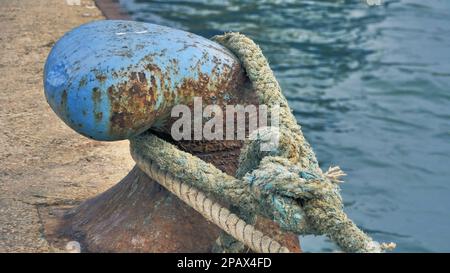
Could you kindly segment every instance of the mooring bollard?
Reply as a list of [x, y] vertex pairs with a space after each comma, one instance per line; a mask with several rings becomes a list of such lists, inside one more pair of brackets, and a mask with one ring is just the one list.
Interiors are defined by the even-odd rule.
[[194, 96], [202, 97], [205, 103], [230, 104], [237, 101], [239, 87], [246, 79], [237, 58], [221, 45], [199, 36], [183, 31], [152, 24], [127, 21], [97, 21], [79, 27], [69, 32], [56, 43], [49, 55], [45, 67], [44, 78], [45, 93], [48, 103], [61, 119], [74, 130], [88, 137], [99, 140], [116, 140], [125, 139], [143, 132], [152, 126], [156, 127], [165, 123], [170, 115], [170, 109], [176, 104], [191, 104]]
[[[223, 107], [227, 104], [257, 104], [256, 96], [251, 92], [251, 87], [237, 58], [223, 46], [202, 37], [183, 31], [157, 25], [137, 22], [108, 20], [85, 24], [67, 33], [56, 43], [48, 57], [44, 73], [44, 84], [47, 101], [58, 116], [70, 127], [81, 134], [97, 140], [118, 140], [130, 138], [151, 128], [161, 133], [163, 138], [170, 140], [171, 110], [177, 103], [192, 106], [194, 97], [201, 97], [205, 104], [213, 104]], [[207, 222], [197, 213], [147, 177], [139, 168], [135, 167], [122, 181], [108, 191], [85, 202], [69, 211], [60, 221], [59, 236], [80, 242], [82, 251], [118, 252], [208, 252], [219, 233], [217, 228]], [[226, 173], [234, 176], [242, 141], [181, 141], [179, 147], [213, 164]], [[281, 234], [278, 239], [293, 251], [299, 251], [297, 237], [291, 234]], [[274, 233], [277, 225], [265, 220], [260, 220], [261, 229]]]

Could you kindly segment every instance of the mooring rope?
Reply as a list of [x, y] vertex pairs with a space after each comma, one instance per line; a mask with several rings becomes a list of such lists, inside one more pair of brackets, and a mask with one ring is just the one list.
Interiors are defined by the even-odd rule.
[[[283, 230], [301, 234], [326, 235], [339, 245], [342, 250], [349, 252], [380, 252], [395, 246], [391, 244], [379, 244], [359, 229], [344, 213], [338, 182], [343, 173], [339, 168], [332, 168], [327, 173], [323, 173], [309, 144], [302, 134], [301, 129], [292, 113], [275, 77], [259, 47], [250, 39], [238, 33], [228, 33], [212, 38], [228, 48], [240, 59], [253, 86], [253, 90], [258, 94], [260, 103], [268, 106], [271, 115], [276, 107], [280, 118], [279, 129], [275, 132], [268, 127], [260, 129], [247, 141], [241, 153], [236, 178], [223, 173], [215, 167], [188, 153], [183, 152], [171, 144], [149, 133], [145, 133], [130, 140], [131, 153], [137, 164], [143, 171], [162, 184], [167, 183], [166, 176], [170, 177], [167, 188], [172, 191], [174, 185], [191, 190], [174, 192], [184, 201], [235, 238], [257, 252], [265, 252], [271, 249], [262, 248], [261, 234], [243, 220], [244, 229], [232, 233], [226, 224], [227, 217], [232, 213], [216, 204], [216, 215], [203, 210], [204, 206], [198, 205], [197, 198], [189, 197], [191, 192], [203, 191], [217, 199], [232, 204], [248, 215], [262, 215], [277, 222]], [[260, 146], [271, 138], [276, 132], [279, 142], [278, 148], [267, 152], [262, 152]], [[243, 233], [246, 229], [253, 233], [244, 238]], [[162, 173], [154, 172], [150, 170], [161, 170]], [[272, 244], [279, 244], [272, 240]], [[201, 198], [205, 196], [202, 192]]]
[[136, 162], [138, 162], [138, 166], [150, 177], [156, 181], [187, 204], [198, 212], [204, 217], [218, 226], [224, 231], [246, 245], [254, 251], [260, 253], [289, 253], [289, 250], [276, 241], [269, 237], [264, 235], [263, 233], [247, 223], [218, 203], [207, 197], [200, 191], [184, 182], [181, 181], [168, 172], [160, 169], [158, 166], [147, 159], [142, 158], [139, 154], [134, 153]]

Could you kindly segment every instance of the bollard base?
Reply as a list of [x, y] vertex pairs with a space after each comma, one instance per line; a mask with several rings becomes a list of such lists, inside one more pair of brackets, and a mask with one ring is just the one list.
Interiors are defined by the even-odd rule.
[[[85, 201], [76, 207], [53, 207], [42, 211], [47, 239], [58, 249], [65, 249], [68, 242], [74, 241], [80, 244], [81, 252], [129, 252], [202, 253], [211, 252], [216, 240], [220, 233], [220, 229], [215, 225], [209, 222], [198, 213], [145, 174], [136, 166], [120, 182], [105, 192]], [[240, 141], [214, 142], [207, 142], [183, 141], [176, 144], [182, 149], [191, 152], [204, 160], [213, 164], [223, 171], [231, 175], [235, 173], [238, 163], [238, 158], [242, 144]], [[301, 252], [298, 237], [294, 234], [281, 232], [277, 224], [269, 220], [259, 217], [256, 226], [260, 230], [278, 241], [293, 252]], [[169, 140], [164, 134], [159, 136]]]
[[213, 224], [208, 222], [199, 214], [148, 177], [135, 166], [126, 177], [116, 185], [107, 191], [95, 197], [68, 211], [62, 218], [57, 232], [59, 236], [70, 241], [76, 241], [80, 243], [82, 252], [210, 252], [213, 243], [219, 234], [219, 229]]

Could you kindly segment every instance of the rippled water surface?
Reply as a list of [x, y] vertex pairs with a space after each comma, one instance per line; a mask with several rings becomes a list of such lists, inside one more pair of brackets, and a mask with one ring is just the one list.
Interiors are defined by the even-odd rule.
[[[378, 241], [395, 241], [398, 246], [397, 251], [407, 252], [414, 251], [450, 251], [450, 0], [420, 0], [384, 1], [382, 6], [369, 7], [363, 0], [345, 1], [205, 1], [122, 1], [121, 5], [131, 12], [134, 19], [180, 28], [207, 37], [229, 31], [239, 31], [253, 38], [263, 49], [306, 136], [312, 144], [323, 169], [332, 164], [341, 166], [348, 174], [342, 192], [348, 213], [355, 222]], [[329, 251], [335, 249], [325, 238], [302, 237], [302, 244], [306, 251]]]

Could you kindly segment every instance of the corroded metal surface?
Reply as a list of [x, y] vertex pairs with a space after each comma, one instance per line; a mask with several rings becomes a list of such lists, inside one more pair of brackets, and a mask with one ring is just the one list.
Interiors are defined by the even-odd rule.
[[213, 224], [208, 222], [198, 213], [170, 193], [157, 183], [149, 179], [139, 168], [135, 167], [123, 180], [107, 191], [83, 203], [79, 206], [69, 211], [62, 219], [56, 233], [59, 239], [65, 238], [79, 242], [83, 252], [210, 252], [212, 245], [219, 233], [219, 229]]
[[177, 104], [191, 105], [194, 96], [202, 97], [206, 104], [232, 104], [236, 99], [238, 87], [244, 83], [245, 76], [236, 57], [225, 48], [209, 40], [190, 33], [166, 27], [145, 23], [115, 20], [95, 22], [83, 25], [66, 34], [57, 42], [49, 55], [45, 66], [44, 79], [45, 94], [51, 107], [71, 128], [84, 135], [99, 140], [114, 140], [125, 139], [156, 126], [164, 126], [170, 114], [170, 109]]
[[[223, 109], [226, 104], [258, 104], [258, 100], [238, 61], [228, 50], [213, 42], [190, 33], [150, 24], [121, 21], [101, 21], [82, 26], [65, 35], [54, 47], [48, 58], [45, 69], [45, 89], [47, 99], [52, 108], [68, 125], [81, 134], [100, 140], [114, 140], [127, 138], [152, 127], [160, 137], [173, 142], [182, 150], [192, 153], [232, 176], [236, 171], [242, 141], [237, 140], [221, 141], [172, 141], [170, 134], [170, 126], [175, 118], [170, 118], [170, 109], [178, 102], [192, 107], [194, 96], [202, 97], [204, 105], [217, 104]], [[104, 193], [83, 203], [66, 214], [58, 226], [57, 236], [81, 242], [83, 251], [116, 252], [208, 252], [218, 235], [219, 230], [136, 168], [118, 184]], [[276, 232], [279, 228], [271, 221], [260, 219], [257, 227], [278, 240], [295, 252], [299, 251], [298, 240], [294, 234]]]

